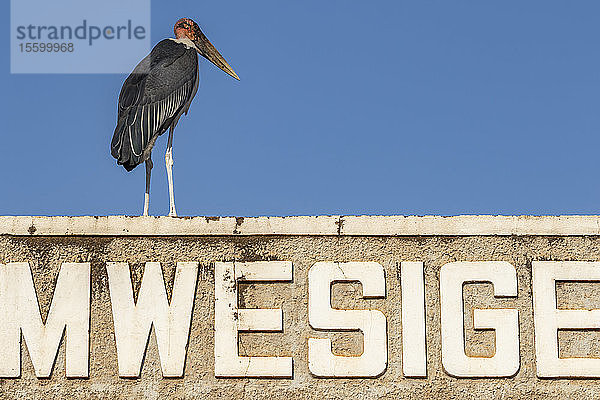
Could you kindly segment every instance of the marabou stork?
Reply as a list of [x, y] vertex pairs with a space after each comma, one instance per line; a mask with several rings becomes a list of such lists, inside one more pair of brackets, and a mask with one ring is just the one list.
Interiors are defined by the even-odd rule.
[[170, 202], [169, 216], [176, 216], [174, 199], [172, 171], [173, 163], [172, 145], [174, 129], [180, 117], [188, 112], [191, 103], [198, 89], [199, 83], [198, 53], [235, 79], [240, 80], [237, 75], [206, 37], [195, 22], [188, 18], [181, 18], [174, 26], [175, 38], [164, 39], [155, 46], [149, 55], [140, 62], [125, 81], [119, 96], [117, 124], [111, 144], [111, 154], [127, 171], [131, 171], [138, 165], [145, 161], [146, 171], [146, 184], [143, 215], [148, 216], [150, 180], [152, 167], [151, 152], [157, 138], [169, 129], [169, 134], [165, 159], [168, 179]]

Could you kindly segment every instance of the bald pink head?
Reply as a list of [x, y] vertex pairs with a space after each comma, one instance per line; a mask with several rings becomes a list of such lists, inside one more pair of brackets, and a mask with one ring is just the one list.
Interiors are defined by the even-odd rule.
[[201, 33], [199, 26], [191, 19], [187, 18], [182, 18], [177, 21], [174, 27], [174, 34], [177, 39], [185, 38], [186, 37], [193, 41], [197, 39]]
[[239, 78], [228, 63], [214, 47], [203, 33], [198, 25], [192, 20], [188, 18], [182, 18], [175, 23], [174, 32], [176, 39], [182, 39], [186, 38], [192, 41], [198, 53], [207, 59], [219, 68], [239, 81]]

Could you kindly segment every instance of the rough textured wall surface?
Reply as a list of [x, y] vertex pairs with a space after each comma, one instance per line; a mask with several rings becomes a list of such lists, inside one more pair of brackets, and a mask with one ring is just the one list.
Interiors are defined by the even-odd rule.
[[[0, 380], [1, 397], [5, 399], [30, 398], [220, 398], [284, 399], [303, 398], [409, 399], [440, 398], [449, 399], [600, 398], [600, 382], [592, 379], [540, 379], [536, 378], [531, 283], [531, 262], [538, 260], [600, 261], [600, 236], [456, 236], [400, 237], [321, 236], [121, 237], [33, 237], [2, 235], [0, 239], [0, 263], [30, 262], [43, 318], [47, 314], [60, 265], [65, 262], [90, 262], [92, 267], [90, 355], [90, 379], [65, 379], [64, 342], [60, 348], [51, 379], [36, 379], [26, 348], [22, 344], [22, 378]], [[118, 377], [115, 342], [106, 266], [109, 261], [130, 262], [134, 293], [138, 291], [145, 261], [161, 262], [169, 297], [177, 261], [198, 261], [200, 266], [184, 379], [166, 379], [162, 378], [155, 337], [151, 335], [140, 379], [123, 379]], [[333, 307], [380, 309], [386, 315], [388, 327], [388, 369], [381, 377], [374, 379], [322, 379], [313, 377], [308, 370], [307, 339], [311, 336], [332, 338], [334, 353], [354, 356], [362, 351], [361, 333], [317, 332], [308, 327], [308, 268], [317, 261], [376, 261], [385, 267], [387, 290], [386, 299], [363, 300], [359, 284], [337, 284], [333, 285]], [[441, 366], [439, 271], [443, 264], [455, 261], [507, 261], [517, 268], [519, 297], [511, 299], [494, 299], [490, 284], [471, 284], [464, 286], [466, 350], [469, 355], [491, 356], [494, 351], [494, 331], [475, 332], [472, 328], [472, 308], [509, 307], [519, 309], [521, 365], [516, 377], [497, 379], [459, 379], [448, 376]], [[284, 260], [293, 262], [293, 283], [245, 284], [240, 289], [240, 307], [283, 308], [284, 333], [253, 333], [240, 335], [240, 355], [294, 356], [294, 379], [215, 379], [214, 374], [214, 261], [254, 261], [258, 260]], [[424, 261], [425, 268], [428, 377], [420, 379], [403, 377], [401, 363], [401, 295], [399, 266], [401, 261]], [[559, 307], [600, 308], [600, 283], [560, 284], [557, 288]], [[600, 335], [592, 332], [581, 333], [565, 331], [559, 333], [561, 355], [600, 357]]]

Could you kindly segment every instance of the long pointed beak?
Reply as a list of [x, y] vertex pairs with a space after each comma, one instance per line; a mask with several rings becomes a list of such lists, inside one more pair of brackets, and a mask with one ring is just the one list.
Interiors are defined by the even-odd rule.
[[198, 53], [207, 59], [215, 65], [226, 73], [239, 81], [240, 79], [238, 76], [224, 58], [204, 35], [200, 33], [200, 37], [195, 40], [195, 44], [197, 48]]

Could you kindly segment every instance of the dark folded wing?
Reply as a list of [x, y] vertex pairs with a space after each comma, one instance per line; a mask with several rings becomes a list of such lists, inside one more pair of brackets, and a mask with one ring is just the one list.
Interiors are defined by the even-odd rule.
[[172, 40], [162, 40], [152, 51], [135, 69], [125, 81], [119, 97], [118, 116], [117, 124], [111, 145], [111, 153], [128, 171], [144, 161], [144, 152], [148, 146], [152, 146], [157, 137], [166, 131], [187, 108], [196, 91], [198, 83], [198, 65], [196, 51]]

